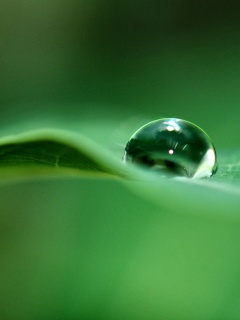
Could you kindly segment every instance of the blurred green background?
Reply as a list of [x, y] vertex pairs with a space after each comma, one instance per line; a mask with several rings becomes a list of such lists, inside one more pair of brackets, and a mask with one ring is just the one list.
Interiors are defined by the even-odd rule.
[[[9, 183], [2, 178], [0, 196], [1, 210], [0, 237], [0, 318], [4, 320], [33, 319], [97, 319], [130, 319], [239, 320], [240, 292], [239, 266], [240, 262], [239, 239], [239, 193], [237, 185], [239, 174], [239, 150], [240, 52], [240, 1], [146, 0], [142, 1], [90, 0], [0, 0], [0, 136], [56, 123], [65, 128], [78, 131], [100, 143], [98, 147], [81, 145], [81, 135], [79, 139], [79, 152], [95, 154], [96, 161], [104, 143], [122, 156], [124, 145], [137, 126], [160, 117], [179, 117], [196, 123], [211, 136], [218, 150], [233, 148], [233, 153], [226, 153], [225, 161], [236, 185], [225, 184], [212, 179], [205, 181], [160, 181], [157, 185], [143, 182], [71, 177], [61, 178], [41, 177]], [[113, 143], [121, 144], [113, 149]], [[237, 169], [232, 172], [232, 163]]]
[[161, 117], [178, 117], [192, 121], [204, 128], [214, 140], [217, 146], [232, 147], [238, 143], [235, 122], [240, 115], [239, 103], [240, 99], [239, 81], [240, 77], [240, 44], [239, 40], [240, 20], [240, 3], [236, 0], [225, 1], [157, 0], [128, 1], [106, 0], [53, 0], [49, 1], [15, 0], [1, 0], [0, 5], [0, 116], [3, 124], [8, 120], [25, 117], [30, 114], [47, 116], [51, 114], [60, 117], [70, 113], [82, 118], [95, 119], [100, 115], [104, 118], [115, 117], [121, 120], [136, 116], [152, 120]]

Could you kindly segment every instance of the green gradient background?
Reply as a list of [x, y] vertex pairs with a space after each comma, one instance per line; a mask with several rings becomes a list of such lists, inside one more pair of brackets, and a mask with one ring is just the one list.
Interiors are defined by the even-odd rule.
[[[206, 184], [168, 184], [162, 192], [144, 184], [138, 186], [130, 181], [122, 184], [115, 180], [78, 178], [35, 179], [14, 183], [1, 183], [0, 201], [1, 205], [0, 292], [0, 320], [64, 319], [105, 320], [127, 319], [172, 320], [227, 320], [239, 319], [239, 267], [240, 263], [239, 238], [238, 194]], [[210, 135], [218, 151], [239, 148], [240, 86], [240, 1], [209, 1], [171, 0], [167, 1], [65, 0], [1, 0], [0, 6], [0, 131], [3, 135], [55, 124], [83, 133], [121, 156], [126, 141], [136, 129], [147, 121], [162, 117], [179, 117], [196, 123]], [[162, 202], [158, 202], [158, 192], [163, 193]], [[232, 161], [238, 163], [237, 152]], [[180, 207], [174, 207], [175, 201]]]
[[240, 20], [240, 5], [238, 1], [176, 1], [123, 1], [109, 0], [101, 1], [87, 0], [29, 1], [6, 0], [0, 2], [0, 61], [1, 65], [0, 80], [0, 116], [25, 117], [28, 113], [68, 115], [70, 110], [80, 117], [97, 118], [101, 115], [108, 118], [116, 115], [116, 119], [126, 119], [134, 115], [152, 120], [163, 116], [184, 118], [197, 124], [205, 129], [213, 139], [218, 147], [232, 147], [239, 143], [235, 123], [239, 116], [240, 44], [239, 40]]

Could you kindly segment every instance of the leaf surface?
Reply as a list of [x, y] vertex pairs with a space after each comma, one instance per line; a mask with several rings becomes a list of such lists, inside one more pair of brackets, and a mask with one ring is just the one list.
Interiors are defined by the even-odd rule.
[[2, 238], [0, 251], [1, 297], [1, 318], [5, 320], [24, 319], [72, 319], [76, 318], [93, 319], [200, 319], [232, 320], [237, 318], [239, 311], [239, 286], [240, 282], [239, 265], [240, 226], [239, 152], [220, 153], [218, 174], [209, 179], [197, 180], [178, 178], [163, 178], [137, 168], [123, 165], [117, 153], [103, 137], [107, 136], [107, 131], [94, 140], [94, 135], [88, 137], [87, 130], [82, 134], [73, 130], [53, 129], [38, 129], [1, 137], [0, 144], [1, 209], [0, 213]]

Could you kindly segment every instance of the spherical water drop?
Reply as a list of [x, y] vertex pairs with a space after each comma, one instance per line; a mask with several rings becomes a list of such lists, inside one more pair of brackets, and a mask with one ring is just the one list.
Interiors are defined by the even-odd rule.
[[140, 165], [143, 167], [161, 172], [165, 172], [172, 173], [179, 176], [184, 176], [192, 178], [197, 178], [209, 177], [217, 171], [217, 162], [216, 151], [209, 137], [204, 131], [194, 124], [184, 120], [173, 118], [164, 118], [148, 123], [135, 132], [126, 145], [123, 161]]

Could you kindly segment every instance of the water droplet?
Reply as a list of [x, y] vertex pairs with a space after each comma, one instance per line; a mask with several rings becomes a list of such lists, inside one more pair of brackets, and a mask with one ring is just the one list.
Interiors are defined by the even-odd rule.
[[217, 171], [217, 162], [216, 151], [208, 135], [202, 129], [190, 122], [184, 120], [172, 118], [164, 118], [148, 123], [135, 132], [130, 139], [126, 146], [123, 158], [124, 162], [137, 164], [143, 167], [160, 172], [164, 175], [164, 172], [186, 177], [197, 178], [209, 177]]

